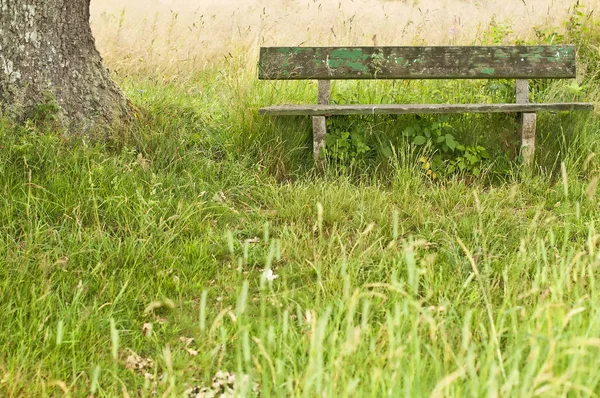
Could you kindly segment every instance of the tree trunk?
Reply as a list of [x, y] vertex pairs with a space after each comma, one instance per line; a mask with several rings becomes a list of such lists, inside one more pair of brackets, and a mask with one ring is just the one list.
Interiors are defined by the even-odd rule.
[[58, 105], [57, 114], [60, 125], [75, 132], [85, 133], [98, 124], [107, 124], [130, 113], [130, 104], [120, 89], [113, 83], [96, 47], [89, 23], [90, 0], [0, 0], [0, 113], [21, 120], [30, 116], [36, 111], [52, 108], [39, 106], [50, 103]]

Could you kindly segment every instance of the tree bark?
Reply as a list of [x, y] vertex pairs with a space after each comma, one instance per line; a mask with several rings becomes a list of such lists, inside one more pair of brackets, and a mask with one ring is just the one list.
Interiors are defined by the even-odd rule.
[[41, 105], [50, 101], [58, 105], [57, 114], [60, 125], [75, 132], [85, 133], [98, 124], [108, 124], [130, 113], [130, 104], [122, 92], [110, 78], [108, 70], [103, 66], [101, 57], [96, 48], [89, 22], [90, 0], [0, 0], [0, 113], [21, 120], [30, 116]]

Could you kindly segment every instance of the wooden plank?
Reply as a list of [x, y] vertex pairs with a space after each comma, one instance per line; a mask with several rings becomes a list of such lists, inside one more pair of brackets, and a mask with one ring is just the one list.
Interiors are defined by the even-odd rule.
[[515, 83], [516, 99], [516, 103], [519, 104], [528, 104], [529, 102], [529, 80], [527, 79], [517, 79]]
[[[326, 116], [313, 116], [313, 153], [315, 161], [318, 166], [322, 166], [321, 150], [325, 147], [326, 123]], [[322, 105], [326, 105], [330, 103], [331, 89], [331, 85], [329, 80], [319, 80], [318, 85], [318, 104]]]
[[331, 95], [331, 81], [327, 80], [319, 80], [318, 83], [318, 104], [325, 105], [330, 103]]
[[[533, 165], [535, 150], [535, 143], [536, 125], [537, 113], [525, 113], [521, 112], [519, 115], [519, 127], [521, 138], [521, 152], [525, 165], [529, 167]], [[525, 79], [518, 79], [516, 82], [516, 100], [517, 104], [529, 104], [529, 81]]]
[[551, 45], [547, 46], [480, 46], [394, 47], [264, 47], [260, 48], [259, 78], [267, 80], [335, 79], [488, 79], [511, 78], [575, 78], [576, 71], [575, 47], [570, 45]]
[[533, 104], [382, 104], [360, 105], [286, 105], [272, 106], [259, 109], [260, 115], [282, 116], [305, 115], [312, 116], [350, 115], [405, 114], [441, 114], [464, 113], [507, 113], [553, 111], [594, 111], [594, 104], [590, 103], [535, 103]]

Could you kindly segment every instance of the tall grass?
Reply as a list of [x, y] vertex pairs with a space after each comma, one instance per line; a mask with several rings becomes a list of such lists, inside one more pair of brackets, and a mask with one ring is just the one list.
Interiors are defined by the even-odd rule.
[[[196, 70], [172, 67], [158, 49], [145, 68], [129, 59], [120, 64], [108, 53], [109, 64], [118, 69], [117, 79], [141, 113], [129, 127], [117, 126], [100, 138], [73, 139], [39, 125], [16, 126], [5, 120], [0, 121], [0, 306], [0, 396], [183, 396], [188, 389], [209, 388], [224, 377], [219, 371], [237, 375], [232, 387], [239, 396], [256, 396], [255, 382], [263, 396], [597, 396], [600, 383], [595, 361], [600, 349], [599, 263], [597, 138], [600, 124], [596, 114], [541, 114], [536, 172], [524, 174], [511, 154], [515, 122], [510, 116], [458, 116], [450, 121], [463, 139], [485, 144], [494, 151], [493, 161], [481, 178], [458, 176], [434, 183], [423, 174], [414, 149], [398, 138], [407, 118], [349, 118], [336, 121], [364, 133], [373, 149], [353, 166], [332, 165], [322, 174], [312, 170], [309, 118], [265, 119], [256, 115], [259, 106], [283, 102], [314, 102], [315, 83], [257, 83], [254, 54], [238, 51]], [[431, 101], [472, 102], [510, 99], [510, 81], [503, 95], [478, 82], [335, 83], [334, 99], [339, 102]], [[552, 82], [536, 90], [536, 100], [597, 100], [597, 58], [592, 57], [597, 23], [585, 18], [576, 38], [582, 57], [581, 91], [569, 82]], [[481, 30], [478, 41], [512, 40], [503, 28], [493, 25]], [[118, 15], [111, 26], [119, 28]]]
[[508, 33], [507, 42], [530, 36], [534, 26], [557, 26], [569, 15], [577, 2], [591, 11], [600, 7], [600, 0], [586, 0], [561, 2], [554, 0], [488, 0], [484, 2], [468, 0], [367, 0], [355, 1], [321, 0], [300, 1], [294, 0], [231, 0], [220, 2], [187, 0], [161, 1], [130, 0], [126, 5], [120, 0], [104, 0], [92, 3], [92, 23], [98, 47], [113, 70], [129, 74], [137, 72], [143, 75], [189, 78], [192, 71], [200, 71], [208, 64], [220, 64], [225, 59], [241, 51], [249, 55], [248, 64], [255, 64], [258, 46], [271, 45], [295, 46], [302, 45], [390, 45], [394, 46], [420, 44], [438, 45], [459, 44], [477, 44], [492, 25]]

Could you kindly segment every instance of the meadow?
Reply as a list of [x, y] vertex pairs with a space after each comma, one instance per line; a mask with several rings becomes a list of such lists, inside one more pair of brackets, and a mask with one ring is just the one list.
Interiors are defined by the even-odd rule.
[[[535, 168], [521, 167], [514, 115], [460, 115], [449, 117], [332, 117], [327, 166], [319, 171], [312, 162], [311, 120], [305, 117], [265, 118], [257, 115], [258, 108], [275, 103], [316, 101], [315, 82], [258, 82], [257, 50], [260, 45], [357, 45], [575, 43], [579, 53], [577, 81], [534, 81], [533, 100], [600, 102], [600, 21], [593, 11], [599, 2], [509, 1], [393, 1], [337, 2], [266, 0], [222, 3], [133, 2], [123, 10], [119, 1], [94, 4], [92, 27], [107, 65], [138, 111], [135, 120], [88, 137], [66, 136], [43, 116], [19, 126], [0, 118], [0, 397], [121, 397], [303, 396], [416, 397], [475, 396], [553, 396], [594, 397], [600, 395], [600, 292], [600, 202], [598, 198], [600, 118], [597, 112], [540, 114]], [[334, 82], [333, 100], [342, 103], [514, 101], [514, 81]], [[436, 147], [414, 145], [407, 131], [441, 124], [468, 148], [484, 148], [487, 155], [461, 170], [446, 167], [466, 154], [453, 155], [432, 170]]]

